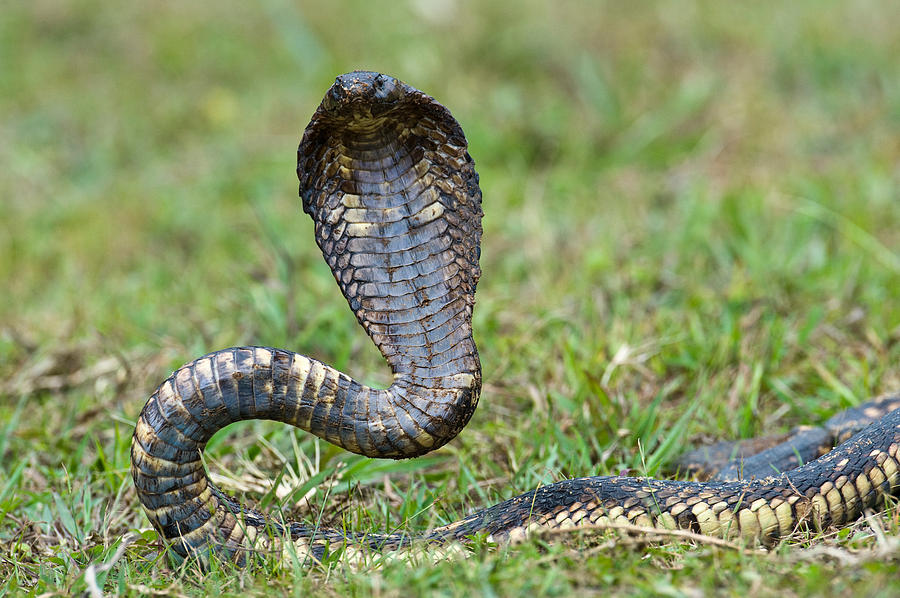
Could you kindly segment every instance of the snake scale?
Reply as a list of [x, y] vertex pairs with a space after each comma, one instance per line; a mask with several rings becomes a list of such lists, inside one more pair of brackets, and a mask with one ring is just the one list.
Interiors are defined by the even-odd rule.
[[[230, 348], [209, 354], [179, 368], [156, 389], [141, 412], [132, 441], [132, 473], [139, 500], [174, 556], [208, 559], [212, 553], [242, 565], [253, 551], [293, 548], [315, 555], [331, 544], [347, 544], [389, 551], [416, 540], [407, 534], [362, 534], [273, 521], [222, 493], [207, 478], [200, 454], [217, 430], [237, 421], [258, 418], [289, 423], [348, 450], [371, 457], [410, 458], [432, 451], [454, 438], [468, 422], [479, 400], [482, 376], [471, 320], [479, 268], [482, 208], [479, 181], [462, 129], [447, 109], [429, 96], [387, 75], [359, 71], [339, 76], [315, 112], [298, 148], [298, 173], [303, 209], [314, 219], [316, 240], [355, 316], [391, 366], [393, 381], [388, 389], [373, 389], [318, 361], [286, 350], [261, 347]], [[896, 396], [874, 401], [862, 411], [882, 416], [825, 455], [784, 473], [696, 482], [612, 476], [570, 479], [542, 487], [423, 534], [417, 539], [445, 543], [481, 533], [496, 541], [516, 540], [534, 529], [622, 523], [660, 529], [680, 529], [771, 545], [803, 524], [821, 527], [844, 524], [897, 493], [900, 482], [900, 416]]]

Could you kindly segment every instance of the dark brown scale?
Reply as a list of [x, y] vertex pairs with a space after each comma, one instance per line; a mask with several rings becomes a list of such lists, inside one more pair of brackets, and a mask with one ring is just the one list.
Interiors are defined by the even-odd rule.
[[[579, 478], [545, 486], [416, 537], [405, 534], [355, 534], [296, 523], [282, 525], [222, 494], [207, 478], [199, 455], [212, 435], [235, 420], [259, 418], [288, 422], [358, 454], [401, 459], [421, 455], [450, 441], [465, 426], [476, 407], [481, 389], [481, 368], [470, 328], [475, 289], [480, 276], [481, 192], [462, 129], [446, 109], [430, 97], [393, 78], [368, 71], [339, 76], [310, 120], [297, 153], [302, 207], [315, 221], [315, 238], [353, 312], [391, 366], [395, 379], [388, 389], [372, 389], [318, 361], [285, 350], [259, 347], [230, 348], [204, 356], [181, 367], [152, 394], [138, 419], [132, 444], [132, 474], [139, 498], [152, 522], [177, 558], [217, 555], [244, 564], [253, 550], [274, 550], [288, 542], [319, 559], [331, 543], [383, 550], [403, 548], [416, 539], [432, 543], [463, 539], [482, 532], [496, 539], [518, 540], [534, 527], [629, 524], [660, 528], [679, 527], [714, 535], [737, 535], [769, 545], [790, 533], [799, 523], [842, 524], [897, 492], [900, 475], [897, 453], [900, 435], [900, 397], [876, 401], [832, 418], [822, 434], [800, 431], [786, 439], [763, 443], [759, 464], [746, 460], [739, 466], [766, 473], [758, 479], [699, 483], [622, 477]], [[773, 468], [798, 466], [797, 450], [822, 452], [823, 438], [844, 444], [820, 458], [779, 475], [768, 475]], [[717, 463], [727, 471], [733, 451]]]
[[784, 434], [750, 439], [734, 442], [721, 442], [683, 454], [669, 466], [673, 473], [692, 474], [701, 479], [713, 479], [723, 481], [760, 478], [787, 471], [814, 460], [894, 410], [900, 408], [900, 393], [881, 397], [841, 412], [827, 420], [821, 427], [803, 426]]

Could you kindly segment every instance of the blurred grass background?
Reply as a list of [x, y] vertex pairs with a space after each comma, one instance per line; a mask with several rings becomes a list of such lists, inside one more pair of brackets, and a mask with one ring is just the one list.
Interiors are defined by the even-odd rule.
[[[895, 592], [900, 551], [866, 524], [838, 533], [814, 531], [770, 553], [741, 553], [707, 547], [572, 543], [476, 551], [466, 562], [374, 563], [360, 569], [337, 561], [299, 571], [286, 564], [269, 573], [219, 571], [207, 575], [167, 568], [132, 491], [127, 456], [133, 422], [150, 392], [173, 368], [205, 352], [244, 343], [300, 350], [377, 385], [390, 376], [344, 303], [317, 249], [296, 195], [295, 153], [304, 125], [337, 74], [358, 68], [388, 72], [431, 94], [451, 109], [467, 133], [484, 190], [484, 243], [475, 328], [484, 364], [485, 392], [473, 421], [454, 443], [422, 461], [384, 463], [359, 459], [279, 425], [244, 423], [213, 439], [209, 457], [225, 488], [296, 518], [317, 518], [358, 530], [429, 527], [564, 476], [633, 472], [652, 474], [690, 444], [762, 433], [814, 422], [872, 395], [900, 388], [900, 116], [900, 5], [886, 0], [720, 3], [416, 0], [394, 2], [128, 3], [38, 1], [5, 3], [0, 14], [0, 510], [0, 592], [22, 592], [308, 593], [395, 596], [437, 591], [450, 595], [774, 593], [780, 595]], [[872, 524], [897, 533], [895, 510]]]

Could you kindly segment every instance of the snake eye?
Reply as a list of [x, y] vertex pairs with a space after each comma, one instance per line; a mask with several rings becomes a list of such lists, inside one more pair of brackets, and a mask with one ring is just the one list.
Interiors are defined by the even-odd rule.
[[380, 100], [385, 101], [392, 101], [397, 99], [400, 93], [400, 89], [395, 78], [380, 74], [375, 78], [374, 85], [375, 97]]
[[326, 94], [321, 103], [322, 108], [327, 111], [331, 111], [337, 106], [337, 102], [335, 98], [330, 94]]

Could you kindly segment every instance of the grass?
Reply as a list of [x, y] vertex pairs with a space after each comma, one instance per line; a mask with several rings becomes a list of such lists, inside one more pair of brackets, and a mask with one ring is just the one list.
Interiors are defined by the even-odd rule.
[[226, 489], [291, 517], [367, 530], [427, 528], [547, 482], [578, 475], [656, 472], [689, 445], [813, 424], [870, 396], [900, 388], [900, 141], [900, 41], [894, 2], [611, 3], [415, 0], [376, 7], [364, 2], [161, 3], [108, 7], [98, 1], [39, 1], [6, 5], [0, 18], [0, 52], [10, 62], [0, 73], [0, 283], [0, 589], [0, 593], [308, 594], [382, 596], [441, 595], [892, 595], [900, 572], [897, 509], [841, 531], [812, 531], [769, 552], [585, 537], [499, 549], [476, 545], [466, 561], [372, 561], [354, 568], [338, 556], [321, 566], [270, 562], [271, 571], [173, 569], [165, 562], [131, 487], [128, 452], [133, 422], [151, 390], [175, 367], [207, 351], [247, 343], [296, 349], [380, 385], [390, 376], [343, 301], [315, 246], [296, 194], [294, 152], [304, 125], [335, 75], [357, 67], [389, 72], [438, 97], [463, 124], [482, 179], [486, 228], [475, 327], [484, 365], [485, 391], [478, 412], [457, 440], [424, 460], [385, 463], [356, 458], [284, 426], [261, 422], [238, 424], [214, 439], [206, 458]]

